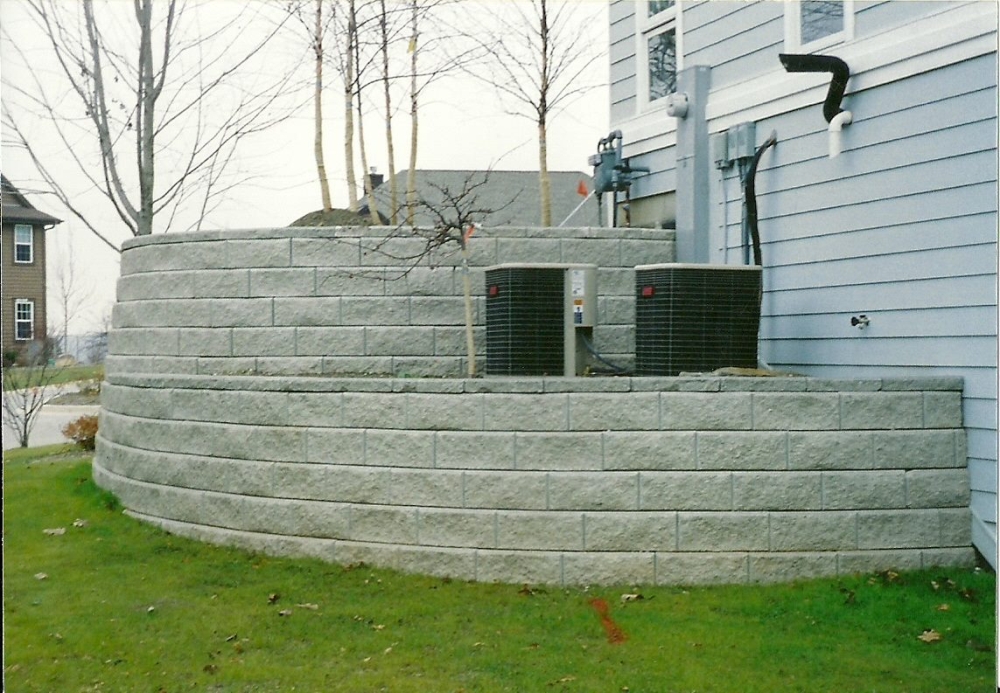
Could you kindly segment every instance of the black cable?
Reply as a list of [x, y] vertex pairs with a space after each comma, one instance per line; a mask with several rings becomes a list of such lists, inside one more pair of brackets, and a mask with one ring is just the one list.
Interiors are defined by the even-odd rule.
[[757, 150], [745, 177], [745, 196], [747, 212], [747, 218], [753, 246], [754, 264], [758, 266], [762, 265], [760, 237], [759, 238], [755, 184], [755, 177], [758, 164], [765, 150], [777, 143], [776, 131], [772, 131], [768, 138]]
[[588, 352], [599, 361], [613, 370], [614, 373], [621, 374], [626, 374], [631, 372], [627, 369], [612, 363], [599, 354], [582, 332], [577, 333]]

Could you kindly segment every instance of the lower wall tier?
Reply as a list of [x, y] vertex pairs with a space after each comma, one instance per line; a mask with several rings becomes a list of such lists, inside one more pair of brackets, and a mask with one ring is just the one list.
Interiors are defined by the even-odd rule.
[[567, 584], [748, 582], [973, 563], [960, 379], [836, 381], [794, 377], [385, 379], [111, 374], [102, 394], [102, 419], [94, 470], [96, 483], [116, 493], [132, 515], [178, 534], [278, 554], [316, 556], [343, 564], [363, 563], [470, 580]]

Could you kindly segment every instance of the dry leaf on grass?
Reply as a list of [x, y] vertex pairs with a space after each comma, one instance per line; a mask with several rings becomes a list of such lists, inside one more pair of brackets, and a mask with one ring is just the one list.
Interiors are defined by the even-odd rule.
[[555, 685], [568, 683], [576, 680], [576, 676], [566, 676], [554, 681], [549, 682], [548, 686], [555, 686]]
[[625, 593], [627, 594], [622, 594], [620, 598], [622, 603], [632, 602], [644, 599], [644, 597], [642, 594], [634, 593]]
[[297, 607], [310, 610], [318, 610], [319, 606], [317, 604], [309, 603], [302, 603], [296, 605]]
[[277, 603], [280, 599], [280, 594], [276, 593], [271, 593], [268, 597], [268, 603], [273, 605]]
[[34, 575], [34, 578], [39, 581], [44, 580], [48, 578], [47, 574], [43, 572], [39, 572]]
[[66, 527], [61, 527], [57, 528], [44, 529], [43, 534], [50, 536], [59, 536], [64, 535], [66, 531]]
[[88, 521], [83, 519], [78, 518], [71, 524], [75, 527], [79, 528], [83, 528], [88, 525]]
[[940, 641], [942, 637], [940, 633], [935, 630], [931, 629], [927, 629], [917, 638], [926, 643], [931, 643], [935, 642]]
[[946, 603], [942, 603], [936, 607], [936, 610], [941, 611], [949, 611], [950, 609], [950, 605]]
[[281, 617], [291, 616], [293, 612], [293, 611], [289, 609], [285, 609], [278, 612], [278, 615]]

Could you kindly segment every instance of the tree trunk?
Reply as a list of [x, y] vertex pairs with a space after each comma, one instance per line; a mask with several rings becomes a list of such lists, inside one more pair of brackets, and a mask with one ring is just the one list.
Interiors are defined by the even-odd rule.
[[323, 118], [322, 101], [323, 79], [323, 61], [324, 55], [322, 17], [322, 6], [323, 0], [316, 0], [315, 33], [313, 39], [313, 44], [315, 55], [315, 86], [314, 103], [315, 133], [314, 150], [321, 193], [322, 207], [324, 211], [331, 211], [332, 205], [329, 184], [326, 171], [323, 147]]
[[367, 199], [370, 221], [375, 225], [380, 225], [381, 221], [378, 212], [372, 182], [372, 177], [367, 158], [363, 122], [363, 107], [361, 81], [360, 47], [358, 41], [354, 42], [354, 69], [359, 78], [356, 90], [357, 102], [357, 118], [359, 149], [363, 173], [363, 189]]
[[540, 22], [539, 31], [541, 42], [541, 57], [539, 98], [537, 111], [538, 119], [539, 180], [540, 188], [541, 227], [552, 227], [551, 212], [551, 184], [547, 166], [547, 118], [549, 110], [550, 69], [549, 54], [550, 45], [549, 41], [551, 28], [549, 24], [547, 0], [540, 0]]
[[418, 133], [418, 96], [417, 87], [418, 15], [418, 0], [412, 0], [412, 16], [411, 21], [412, 31], [409, 48], [411, 55], [410, 78], [410, 115], [411, 119], [410, 140], [410, 149], [406, 189], [407, 223], [410, 227], [414, 225], [417, 202], [416, 191], [416, 172]]
[[140, 194], [139, 217], [137, 221], [138, 236], [152, 234], [154, 185], [155, 181], [154, 158], [154, 113], [155, 95], [153, 73], [152, 38], [152, 0], [142, 0], [136, 3], [136, 13], [140, 28], [139, 77], [140, 102], [136, 115], [135, 131], [137, 140], [138, 172]]
[[551, 183], [549, 173], [547, 166], [547, 127], [544, 118], [538, 122], [539, 163], [540, 204], [541, 208], [541, 227], [552, 227], [551, 208]]
[[395, 172], [394, 151], [392, 128], [392, 114], [390, 86], [388, 31], [388, 23], [385, 0], [380, 0], [380, 8], [381, 14], [380, 19], [382, 62], [383, 72], [382, 76], [384, 91], [385, 119], [387, 152], [387, 174], [389, 178], [390, 194], [390, 223], [396, 226], [398, 218], [398, 190]]
[[350, 0], [349, 9], [348, 32], [345, 60], [344, 87], [344, 112], [345, 120], [344, 143], [345, 164], [349, 204], [349, 210], [356, 212], [358, 208], [358, 199], [353, 155], [354, 123], [353, 117], [354, 107], [353, 99], [355, 90], [354, 61], [355, 47], [357, 40], [356, 10], [354, 0]]

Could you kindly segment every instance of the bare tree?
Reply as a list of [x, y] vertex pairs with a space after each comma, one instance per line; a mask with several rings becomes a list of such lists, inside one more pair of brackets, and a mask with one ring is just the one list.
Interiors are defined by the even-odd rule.
[[37, 420], [37, 416], [51, 394], [50, 389], [57, 372], [48, 365], [52, 350], [47, 343], [44, 347], [34, 349], [34, 353], [24, 353], [25, 365], [18, 366], [11, 362], [5, 362], [3, 369], [3, 392], [2, 405], [4, 426], [16, 435], [20, 448], [28, 447], [30, 434]]
[[488, 53], [496, 58], [485, 63], [485, 70], [480, 63], [470, 72], [493, 86], [509, 105], [510, 113], [532, 119], [537, 128], [540, 196], [541, 201], [540, 220], [542, 226], [551, 226], [551, 185], [548, 170], [548, 127], [552, 119], [565, 105], [597, 85], [585, 79], [597, 57], [580, 50], [580, 44], [588, 41], [585, 22], [576, 13], [583, 4], [561, 0], [526, 0], [518, 3], [503, 3], [501, 8], [486, 12], [481, 35], [490, 37]]
[[71, 318], [80, 316], [93, 296], [93, 285], [84, 283], [79, 274], [80, 267], [76, 260], [72, 233], [67, 229], [66, 242], [59, 263], [49, 266], [52, 270], [53, 281], [51, 287], [55, 300], [53, 305], [61, 322], [48, 332], [58, 343], [57, 349], [61, 353], [68, 353], [69, 322]]
[[[79, 5], [48, 0], [24, 0], [35, 25], [44, 34], [63, 83], [55, 87], [42, 69], [35, 70], [15, 37], [5, 30], [6, 36], [29, 69], [31, 80], [27, 86], [7, 84], [33, 116], [49, 121], [66, 154], [57, 166], [42, 159], [43, 143], [30, 133], [25, 112], [4, 106], [4, 122], [29, 155], [44, 179], [73, 214], [110, 246], [117, 248], [88, 218], [61, 182], [67, 161], [101, 194], [133, 235], [145, 235], [157, 230], [168, 230], [184, 207], [202, 211], [192, 226], [198, 228], [205, 213], [235, 184], [227, 174], [240, 141], [273, 125], [287, 115], [275, 109], [290, 80], [291, 71], [269, 77], [261, 70], [266, 61], [261, 51], [280, 28], [280, 22], [253, 40], [254, 18], [265, 6], [246, 5], [235, 17], [227, 16], [208, 31], [207, 4], [186, 5], [177, 1], [134, 0], [129, 14], [123, 5], [108, 3], [95, 8], [94, 0], [83, 0]], [[83, 145], [90, 141], [93, 161]]]

